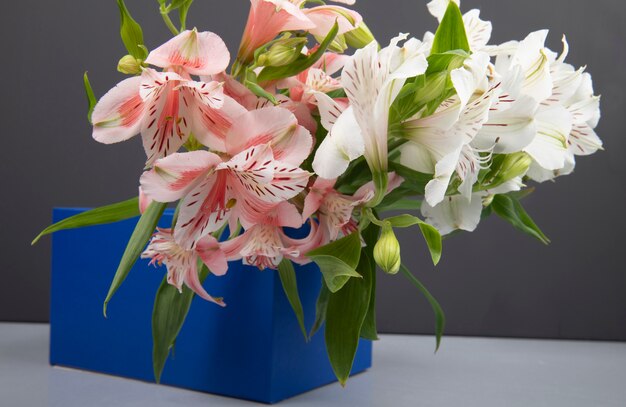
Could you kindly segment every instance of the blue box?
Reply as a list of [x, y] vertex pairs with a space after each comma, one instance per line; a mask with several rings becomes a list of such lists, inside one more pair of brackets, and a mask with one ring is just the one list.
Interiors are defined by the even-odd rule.
[[[262, 271], [233, 261], [225, 277], [210, 276], [205, 283], [208, 293], [225, 298], [228, 307], [222, 308], [198, 298], [194, 299], [191, 309], [163, 373], [162, 384], [267, 403], [274, 403], [336, 381], [326, 354], [323, 332], [318, 332], [309, 343], [305, 342], [276, 272], [270, 270]], [[137, 221], [133, 219], [113, 224], [59, 232], [54, 235], [52, 255], [50, 364], [58, 365], [153, 382], [151, 319], [154, 297], [165, 273], [165, 268], [151, 267], [146, 260], [139, 260], [108, 306], [108, 320], [103, 317], [102, 305], [120, 258]], [[321, 273], [313, 264], [296, 268], [300, 295], [308, 328], [313, 324], [317, 296], [321, 282]], [[354, 362], [353, 373], [359, 373], [371, 367], [372, 343], [362, 339]], [[54, 223], [79, 213], [85, 209], [58, 208], [53, 211]], [[161, 221], [162, 227], [171, 224], [172, 213], [167, 211]]]

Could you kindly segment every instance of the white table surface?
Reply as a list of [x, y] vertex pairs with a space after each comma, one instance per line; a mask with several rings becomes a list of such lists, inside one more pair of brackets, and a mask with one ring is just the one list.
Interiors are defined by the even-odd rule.
[[[434, 339], [427, 336], [382, 335], [380, 341], [374, 345], [374, 368], [351, 379], [344, 390], [336, 383], [282, 402], [279, 406], [327, 406], [426, 407], [430, 406], [495, 407], [579, 407], [626, 407], [626, 343], [445, 337], [440, 352], [433, 354]], [[0, 406], [13, 407], [79, 407], [242, 406], [255, 406], [259, 404], [103, 375], [48, 366], [48, 324], [16, 324], [2, 323], [0, 327]]]

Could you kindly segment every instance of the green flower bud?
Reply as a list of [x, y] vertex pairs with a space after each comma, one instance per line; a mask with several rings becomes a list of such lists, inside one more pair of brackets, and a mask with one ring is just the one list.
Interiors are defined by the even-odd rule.
[[490, 183], [493, 185], [500, 185], [512, 179], [526, 174], [532, 162], [532, 158], [525, 152], [519, 152], [517, 153], [509, 154], [501, 156], [494, 160], [494, 174]]
[[293, 38], [285, 38], [279, 40], [271, 46], [269, 50], [258, 56], [257, 64], [261, 66], [282, 66], [289, 65], [301, 56], [303, 47], [306, 45], [307, 39], [302, 37], [295, 37]]
[[118, 63], [117, 70], [122, 73], [126, 74], [135, 75], [142, 73], [142, 62], [131, 55], [126, 55], [120, 59]]
[[373, 255], [374, 253], [374, 258], [378, 266], [385, 272], [389, 274], [397, 274], [401, 266], [400, 245], [396, 237], [392, 227], [387, 223], [383, 228], [383, 229], [380, 237], [374, 248]]
[[365, 47], [373, 41], [375, 41], [375, 37], [365, 23], [361, 22], [357, 28], [346, 33], [344, 35], [347, 45], [353, 48], [358, 49]]

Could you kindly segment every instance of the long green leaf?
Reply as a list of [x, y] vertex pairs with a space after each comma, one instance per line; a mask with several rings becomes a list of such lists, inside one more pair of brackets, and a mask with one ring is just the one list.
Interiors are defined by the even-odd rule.
[[291, 77], [309, 68], [319, 60], [324, 54], [337, 35], [339, 28], [338, 24], [336, 21], [335, 23], [324, 40], [320, 44], [317, 50], [308, 56], [303, 56], [287, 66], [266, 67], [261, 71], [258, 77], [259, 82], [266, 82]]
[[435, 315], [436, 319], [435, 331], [436, 335], [436, 352], [439, 348], [445, 327], [446, 320], [444, 311], [438, 302], [421, 282], [403, 265], [401, 265], [400, 270], [416, 287], [425, 297], [431, 306]]
[[371, 279], [370, 286], [371, 286], [370, 299], [367, 312], [361, 330], [360, 336], [365, 339], [374, 340], [378, 340], [376, 317], [376, 266], [373, 255], [373, 250], [380, 233], [380, 227], [371, 223], [362, 233], [366, 246], [363, 250], [362, 256], [366, 256], [366, 258], [369, 263]]
[[164, 203], [152, 202], [141, 216], [133, 232], [120, 262], [103, 305], [103, 312], [106, 317], [108, 303], [124, 281], [137, 260], [145, 248], [155, 229], [159, 220], [160, 219], [167, 204]]
[[293, 265], [290, 260], [283, 259], [278, 267], [278, 271], [283, 289], [297, 319], [301, 330], [304, 336], [306, 341], [308, 341], [308, 336], [304, 321], [304, 313], [298, 290], [296, 274]]
[[121, 22], [120, 29], [120, 34], [123, 42], [129, 54], [138, 59], [143, 60], [147, 57], [147, 51], [144, 45], [143, 32], [140, 25], [133, 19], [123, 0], [117, 0], [120, 13], [120, 18]]
[[470, 52], [470, 48], [466, 33], [462, 14], [457, 4], [450, 2], [443, 18], [436, 32], [433, 42], [431, 53], [436, 54], [444, 53], [448, 51], [459, 50]]
[[324, 277], [327, 286], [332, 293], [337, 292], [353, 277], [362, 277], [355, 269], [358, 265], [361, 254], [361, 242], [359, 233], [357, 232], [324, 246], [310, 252], [306, 255], [318, 265]]
[[87, 116], [89, 123], [92, 123], [92, 114], [95, 107], [97, 103], [97, 100], [95, 96], [88, 77], [88, 73], [85, 71], [83, 78], [84, 86], [86, 94], [88, 101], [88, 114]]
[[357, 269], [363, 278], [359, 279], [351, 278], [341, 290], [330, 295], [326, 316], [325, 337], [327, 350], [330, 362], [334, 372], [340, 383], [345, 386], [351, 371], [358, 346], [363, 324], [369, 308], [372, 284], [371, 280], [372, 276], [370, 262], [366, 255], [362, 255]]
[[109, 205], [83, 212], [74, 216], [62, 220], [46, 228], [32, 241], [32, 245], [36, 244], [43, 236], [62, 230], [78, 228], [112, 223], [132, 218], [140, 215], [139, 211], [138, 198], [133, 198], [126, 201]]
[[324, 282], [322, 280], [322, 284], [318, 298], [316, 304], [316, 314], [314, 323], [309, 334], [309, 338], [312, 338], [314, 336], [324, 323], [326, 319], [326, 315], [327, 311], [328, 301], [331, 294]]
[[496, 195], [491, 205], [495, 213], [507, 221], [517, 229], [537, 239], [546, 245], [550, 243], [550, 239], [543, 233], [524, 209], [518, 199], [510, 195]]
[[[167, 359], [170, 352], [183, 325], [190, 308], [193, 299], [195, 295], [187, 286], [183, 286], [181, 294], [177, 288], [167, 283], [167, 276], [165, 276], [156, 294], [152, 318], [153, 350], [153, 367], [155, 380], [159, 383]], [[209, 271], [206, 266], [202, 265], [199, 277], [201, 282], [207, 278]]]

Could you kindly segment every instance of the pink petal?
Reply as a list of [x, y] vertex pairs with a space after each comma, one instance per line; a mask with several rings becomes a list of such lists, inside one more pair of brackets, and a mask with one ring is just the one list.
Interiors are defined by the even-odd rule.
[[121, 82], [102, 97], [96, 105], [92, 114], [92, 120], [94, 124], [93, 137], [96, 141], [106, 144], [115, 143], [126, 140], [139, 133], [142, 120], [145, 114], [145, 106], [140, 94], [140, 87], [142, 80], [140, 77], [132, 77]]
[[146, 103], [147, 117], [143, 120], [141, 131], [144, 148], [148, 157], [147, 165], [151, 165], [157, 159], [178, 151], [187, 139], [190, 131], [190, 124], [191, 120], [189, 108], [181, 97], [181, 90], [180, 85], [186, 82], [179, 75], [169, 72], [157, 72], [147, 68], [142, 75], [141, 93]]
[[319, 177], [318, 177], [306, 196], [302, 216], [305, 220], [311, 217], [320, 207], [326, 195], [330, 191], [334, 191], [334, 186], [337, 179], [329, 180]]
[[174, 233], [175, 240], [185, 249], [193, 249], [198, 241], [205, 236], [220, 229], [229, 219], [231, 208], [229, 203], [230, 195], [227, 189], [227, 185], [229, 178], [226, 171], [217, 171], [210, 176], [206, 177], [196, 184], [183, 199], [181, 203], [179, 216]]
[[193, 151], [195, 152], [177, 153], [157, 161], [154, 166], [150, 171], [144, 172], [140, 179], [141, 189], [146, 196], [158, 202], [172, 202], [182, 198], [197, 184], [213, 170], [221, 161], [220, 157], [212, 153], [205, 151]]
[[181, 67], [188, 73], [192, 75], [211, 75], [224, 71], [228, 66], [230, 59], [230, 54], [223, 40], [216, 34], [209, 32], [198, 32], [194, 29], [185, 31], [181, 33], [164, 44], [151, 52], [146, 60], [148, 64], [158, 66], [162, 68]]
[[325, 5], [302, 10], [305, 14], [316, 26], [308, 31], [316, 37], [325, 37], [330, 31], [336, 21], [339, 26], [338, 35], [344, 34], [357, 28], [362, 23], [363, 19], [361, 15], [355, 11], [339, 6], [333, 6]]
[[233, 124], [239, 116], [240, 116], [248, 111], [232, 98], [225, 95], [223, 105], [220, 109], [216, 109], [204, 104], [196, 104], [192, 109], [192, 132], [198, 141], [212, 150], [222, 152], [226, 152], [226, 144], [225, 139]]
[[226, 306], [222, 299], [218, 299], [213, 297], [207, 293], [199, 279], [198, 271], [196, 266], [188, 268], [184, 276], [185, 284], [195, 293], [202, 298], [208, 301], [224, 307]]
[[214, 275], [221, 276], [227, 272], [228, 266], [225, 256], [217, 240], [212, 235], [208, 235], [198, 241], [196, 245], [196, 251], [204, 263]]
[[312, 67], [323, 70], [327, 75], [332, 75], [340, 71], [344, 67], [345, 63], [349, 60], [350, 56], [349, 55], [326, 52], [321, 59], [316, 62]]
[[250, 111], [239, 117], [230, 130], [226, 140], [228, 152], [232, 155], [256, 145], [269, 143], [273, 150], [275, 159], [282, 161], [289, 164], [298, 165], [306, 159], [311, 151], [313, 140], [311, 134], [303, 127], [298, 125], [297, 119], [289, 110], [278, 107], [267, 107], [261, 109]]
[[138, 188], [139, 192], [138, 196], [139, 206], [139, 210], [142, 215], [148, 207], [153, 201], [153, 200], [146, 196], [141, 187], [141, 186]]
[[310, 263], [312, 261], [305, 255], [309, 252], [325, 244], [326, 242], [325, 235], [322, 229], [317, 222], [310, 220], [311, 227], [309, 235], [303, 239], [292, 239], [281, 232], [283, 241], [285, 245], [292, 254], [285, 255], [295, 262], [302, 265]]

